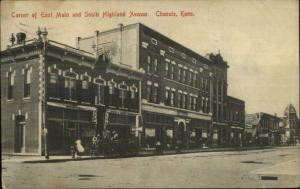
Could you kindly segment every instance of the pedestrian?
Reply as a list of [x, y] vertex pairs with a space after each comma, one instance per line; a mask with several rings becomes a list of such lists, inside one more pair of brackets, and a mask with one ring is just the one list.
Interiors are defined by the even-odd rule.
[[80, 157], [82, 156], [80, 156], [85, 150], [82, 145], [81, 142], [81, 140], [79, 136], [78, 138], [75, 142], [76, 148], [77, 157], [81, 158]]

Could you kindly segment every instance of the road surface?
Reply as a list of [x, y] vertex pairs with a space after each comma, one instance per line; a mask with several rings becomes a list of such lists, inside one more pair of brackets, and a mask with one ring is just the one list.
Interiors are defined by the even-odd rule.
[[250, 188], [257, 187], [300, 187], [300, 146], [294, 146], [292, 147], [279, 147], [271, 149], [245, 151], [217, 152], [206, 152], [186, 154], [128, 158], [116, 159], [102, 159], [78, 161], [71, 161], [51, 163], [26, 163], [19, 161], [2, 161], [2, 182], [5, 188], [111, 188], [137, 187], [142, 188], [146, 187], [175, 188], [193, 187], [207, 188], [212, 187], [216, 188], [225, 187], [235, 188], [240, 187]]

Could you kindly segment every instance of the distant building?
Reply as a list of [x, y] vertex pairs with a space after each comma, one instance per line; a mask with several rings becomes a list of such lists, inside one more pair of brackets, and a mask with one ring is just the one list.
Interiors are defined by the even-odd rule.
[[290, 104], [285, 108], [284, 113], [284, 118], [283, 116], [284, 124], [284, 143], [292, 144], [296, 143], [296, 141], [299, 135], [299, 122], [297, 114], [295, 107], [291, 104]]
[[246, 135], [248, 135], [247, 139], [249, 140], [249, 135], [253, 137], [251, 138], [250, 139], [251, 141], [247, 141], [248, 145], [250, 143], [254, 145], [262, 145], [260, 146], [269, 145], [279, 145], [280, 141], [279, 124], [281, 120], [282, 119], [276, 116], [278, 115], [271, 115], [266, 113], [260, 112], [261, 113], [247, 114], [246, 117], [246, 123], [247, 127], [246, 131]]

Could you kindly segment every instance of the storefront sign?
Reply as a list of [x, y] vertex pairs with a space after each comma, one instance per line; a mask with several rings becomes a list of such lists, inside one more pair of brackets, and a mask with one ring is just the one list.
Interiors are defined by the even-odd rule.
[[155, 129], [153, 128], [145, 128], [145, 133], [146, 137], [155, 137]]

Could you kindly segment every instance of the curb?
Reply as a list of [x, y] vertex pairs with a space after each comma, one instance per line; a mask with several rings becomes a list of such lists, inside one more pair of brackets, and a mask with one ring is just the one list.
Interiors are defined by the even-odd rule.
[[108, 158], [103, 156], [89, 157], [74, 158], [58, 159], [51, 159], [51, 155], [49, 160], [44, 159], [38, 160], [32, 160], [20, 161], [23, 163], [57, 163], [71, 161], [80, 161], [87, 160], [106, 159], [110, 159], [129, 158], [141, 157], [158, 156], [166, 155], [183, 154], [195, 153], [206, 152], [213, 152], [232, 151], [242, 151], [253, 150], [270, 149], [275, 148], [272, 146], [268, 146], [264, 147], [256, 147], [236, 148], [213, 148], [194, 150], [182, 150], [181, 152], [171, 151], [164, 151], [163, 153], [159, 154], [158, 155], [155, 151], [147, 152], [139, 152], [139, 154], [135, 156], [123, 157], [112, 157]]

